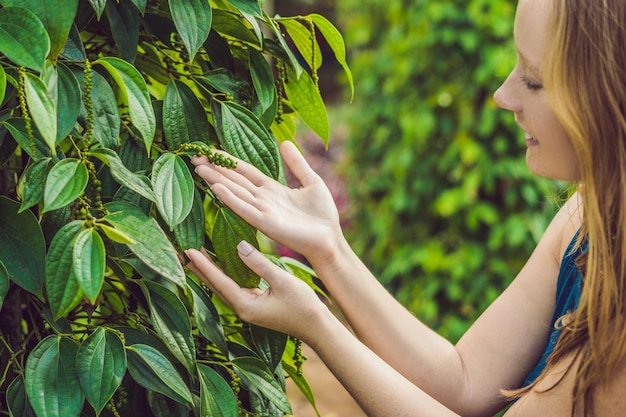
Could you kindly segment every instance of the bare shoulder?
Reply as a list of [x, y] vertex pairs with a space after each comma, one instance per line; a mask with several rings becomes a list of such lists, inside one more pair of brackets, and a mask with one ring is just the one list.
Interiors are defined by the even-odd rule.
[[[576, 378], [576, 372], [579, 362], [572, 354], [569, 358], [565, 358], [531, 391], [522, 396], [507, 412], [503, 417], [524, 417], [541, 415], [547, 417], [572, 417], [572, 393]], [[595, 388], [593, 393], [594, 409], [594, 416], [614, 416], [623, 415], [626, 408], [626, 361], [623, 361], [606, 385], [601, 385]], [[577, 412], [576, 416], [582, 415], [582, 412]]]

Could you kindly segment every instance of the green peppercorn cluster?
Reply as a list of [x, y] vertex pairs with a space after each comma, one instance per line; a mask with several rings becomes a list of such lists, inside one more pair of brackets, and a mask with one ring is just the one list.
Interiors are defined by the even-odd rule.
[[214, 152], [206, 145], [195, 143], [185, 143], [180, 146], [179, 150], [182, 152], [191, 152], [198, 156], [206, 156], [209, 162], [226, 168], [233, 169], [237, 167], [236, 161], [229, 157], [224, 156], [223, 154]]
[[302, 354], [302, 340], [297, 338], [291, 338], [294, 343], [294, 350], [293, 359], [296, 370], [298, 376], [303, 376], [302, 370], [302, 366], [305, 360], [307, 359], [305, 355]]

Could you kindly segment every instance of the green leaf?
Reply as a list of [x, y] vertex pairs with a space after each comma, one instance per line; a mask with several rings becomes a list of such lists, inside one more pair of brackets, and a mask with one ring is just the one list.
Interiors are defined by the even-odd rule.
[[258, 326], [251, 325], [251, 334], [254, 346], [259, 355], [271, 370], [275, 370], [281, 362], [282, 357], [288, 338], [286, 334], [282, 333]]
[[174, 357], [180, 361], [192, 375], [193, 374], [195, 365], [195, 347], [191, 331], [191, 324], [188, 313], [184, 305], [178, 296], [163, 286], [155, 282], [145, 281], [144, 283], [147, 290], [146, 296], [151, 313], [151, 317], [155, 330]]
[[338, 62], [342, 67], [349, 82], [351, 90], [351, 97], [354, 97], [354, 84], [352, 74], [347, 63], [345, 43], [341, 34], [334, 25], [323, 16], [318, 14], [311, 14], [309, 17], [311, 18], [331, 48]]
[[228, 0], [229, 3], [236, 7], [241, 11], [255, 16], [261, 16], [261, 8], [258, 0]]
[[80, 37], [79, 31], [75, 23], [71, 28], [68, 39], [61, 53], [61, 56], [66, 59], [72, 61], [84, 61], [87, 57], [84, 45]]
[[262, 112], [270, 108], [276, 98], [277, 95], [272, 71], [268, 62], [262, 54], [258, 51], [256, 49], [250, 48], [250, 71], [254, 87], [261, 106]]
[[4, 69], [4, 67], [0, 66], [0, 106], [3, 102], [5, 97], [6, 91], [7, 82], [6, 73]]
[[89, 177], [88, 171], [85, 165], [81, 160], [73, 158], [68, 158], [60, 161], [53, 166], [48, 174], [44, 191], [44, 203], [43, 212], [51, 211], [66, 206], [78, 198], [85, 189], [87, 185]]
[[192, 294], [193, 302], [193, 311], [196, 324], [201, 335], [205, 337], [216, 345], [225, 356], [228, 356], [228, 349], [225, 338], [224, 331], [220, 321], [219, 315], [209, 296], [204, 289], [197, 284], [193, 279], [189, 278], [187, 282]]
[[31, 158], [36, 159], [48, 158], [52, 156], [52, 152], [39, 133], [35, 126], [31, 125], [33, 133], [32, 142], [28, 135], [24, 119], [20, 118], [11, 118], [3, 122], [2, 122], [12, 136], [19, 145]]
[[268, 16], [265, 16], [265, 22], [276, 38], [281, 49], [281, 52], [287, 56], [290, 66], [295, 69], [296, 73], [296, 79], [298, 79], [303, 71], [303, 70], [298, 61], [285, 40], [284, 36], [281, 31], [277, 23], [273, 19]]
[[271, 135], [255, 115], [244, 107], [232, 102], [222, 102], [221, 107], [221, 119], [216, 128], [222, 145], [225, 150], [237, 157], [252, 164], [267, 175], [275, 179], [280, 178], [280, 158], [276, 142]]
[[105, 11], [111, 30], [111, 34], [119, 51], [122, 58], [126, 61], [131, 63], [135, 61], [139, 38], [140, 18], [138, 8], [131, 6], [130, 0], [109, 0]]
[[97, 227], [104, 232], [106, 236], [114, 242], [128, 245], [129, 244], [133, 244], [137, 242], [131, 238], [127, 235], [119, 230], [101, 223], [97, 223], [96, 226]]
[[150, 97], [145, 80], [136, 68], [127, 62], [121, 59], [113, 57], [103, 57], [95, 61], [94, 64], [100, 64], [106, 69], [118, 85], [119, 97], [123, 104], [127, 104], [130, 119], [141, 135], [149, 155], [156, 129], [156, 120]]
[[20, 204], [3, 196], [0, 196], [0, 260], [6, 269], [9, 278], [19, 286], [42, 299], [43, 295], [44, 270], [46, 245], [42, 231], [36, 217], [29, 210], [18, 214]]
[[98, 232], [92, 228], [82, 230], [76, 238], [72, 254], [73, 258], [72, 264], [73, 272], [81, 288], [83, 293], [91, 303], [95, 305], [103, 285], [106, 266], [106, 255], [104, 243]]
[[327, 147], [330, 134], [330, 128], [326, 109], [323, 100], [317, 87], [307, 72], [303, 72], [298, 80], [292, 69], [288, 67], [287, 69], [289, 82], [285, 82], [285, 91], [293, 107], [308, 127], [322, 139]]
[[198, 189], [194, 187], [193, 203], [189, 215], [180, 223], [174, 227], [174, 234], [179, 247], [183, 251], [191, 248], [196, 249], [200, 249], [204, 242], [205, 232], [205, 219], [204, 208], [202, 198]]
[[[284, 19], [278, 19], [279, 23], [283, 25], [298, 50], [308, 65], [313, 71], [317, 71], [320, 67], [322, 63], [322, 55], [321, 50], [317, 41], [312, 42], [310, 28], [303, 25], [307, 21], [301, 23], [298, 18], [286, 18]], [[313, 55], [315, 58], [315, 66], [312, 61]]]
[[202, 364], [198, 364], [198, 373], [200, 377], [200, 415], [204, 416], [219, 417], [236, 417], [239, 415], [237, 401], [229, 384], [225, 381], [221, 375], [211, 368]]
[[41, 21], [32, 11], [19, 7], [5, 7], [0, 10], [0, 52], [17, 65], [26, 67], [39, 72], [43, 70], [44, 62], [50, 51], [50, 38], [44, 26]]
[[25, 383], [28, 399], [38, 417], [76, 417], [80, 416], [84, 401], [84, 397], [79, 384], [76, 368], [76, 355], [79, 347], [71, 338], [51, 335], [42, 340], [31, 352], [26, 363], [25, 376]]
[[176, 80], [171, 80], [167, 85], [163, 103], [163, 130], [168, 147], [171, 151], [178, 149], [182, 143], [189, 143], [195, 141], [199, 141], [206, 144], [210, 143], [210, 138], [209, 134], [211, 127], [208, 121], [206, 112], [200, 101], [191, 89], [185, 84]]
[[238, 283], [241, 287], [254, 288], [258, 286], [260, 282], [260, 277], [244, 264], [238, 254], [237, 245], [243, 240], [245, 240], [254, 246], [258, 248], [255, 232], [248, 224], [228, 208], [224, 207], [219, 209], [213, 228], [213, 244], [217, 258], [225, 273]]
[[191, 210], [193, 202], [194, 186], [193, 179], [189, 170], [182, 158], [172, 153], [164, 153], [154, 162], [152, 173], [152, 183], [156, 198], [157, 207], [165, 222], [169, 225], [171, 229], [185, 219]]
[[82, 292], [73, 268], [73, 247], [76, 239], [82, 227], [82, 221], [78, 220], [74, 220], [61, 228], [54, 237], [50, 245], [46, 259], [46, 270], [45, 283], [48, 300], [54, 321], [64, 317], [79, 304], [82, 298]]
[[126, 373], [127, 359], [124, 345], [117, 333], [99, 326], [88, 338], [83, 341], [78, 350], [76, 359], [78, 376], [83, 391], [88, 402], [92, 405], [98, 416], [121, 384]]
[[66, 42], [77, 11], [79, 0], [74, 0], [52, 1], [30, 0], [3, 0], [3, 6], [16, 6], [25, 8], [35, 13], [43, 23], [49, 36], [50, 42], [50, 51], [49, 58], [55, 62]]
[[256, 388], [273, 404], [280, 410], [286, 414], [292, 414], [291, 406], [284, 391], [274, 377], [270, 369], [260, 359], [252, 357], [239, 357], [231, 360], [236, 369], [242, 373], [252, 385]]
[[127, 347], [128, 369], [132, 377], [137, 383], [145, 388], [162, 394], [178, 402], [191, 405], [193, 401], [192, 397], [187, 385], [183, 380], [170, 361], [162, 353], [150, 346], [142, 344], [134, 344]]
[[11, 383], [8, 387], [6, 393], [7, 406], [10, 417], [37, 417], [28, 400], [24, 384], [24, 380], [22, 375], [18, 375]]
[[208, 37], [211, 26], [212, 16], [211, 6], [208, 1], [202, 0], [170, 0], [169, 5], [172, 17], [178, 33], [183, 41], [188, 52], [189, 56], [189, 62], [193, 60], [197, 52]]
[[40, 78], [30, 73], [26, 73], [25, 80], [25, 89], [27, 105], [32, 119], [53, 155], [56, 153], [57, 125], [57, 115], [55, 103], [50, 96], [46, 86]]
[[106, 5], [106, 0], [89, 0], [89, 2], [93, 8], [96, 13], [97, 18], [99, 21], [105, 9]]
[[[117, 149], [119, 145], [119, 140], [121, 125], [121, 120], [115, 94], [111, 86], [104, 77], [95, 71], [92, 71], [92, 84], [91, 96], [93, 107], [94, 117], [93, 134], [103, 147], [113, 149]], [[81, 71], [80, 76], [81, 83], [84, 77]]]
[[132, 239], [137, 243], [128, 244], [129, 249], [152, 270], [169, 279], [183, 289], [186, 282], [185, 274], [179, 260], [175, 249], [154, 218], [147, 217], [139, 207], [123, 201], [118, 201], [105, 204], [108, 213], [103, 219]]
[[102, 148], [104, 149], [95, 149], [91, 151], [92, 155], [109, 165], [113, 178], [120, 184], [130, 189], [145, 198], [153, 202], [156, 202], [156, 197], [152, 188], [150, 182], [146, 176], [134, 173], [125, 166], [117, 153], [110, 149]]
[[0, 310], [1, 310], [5, 298], [8, 292], [10, 283], [9, 274], [4, 264], [0, 260]]
[[43, 199], [45, 181], [49, 172], [53, 165], [50, 158], [36, 160], [32, 158], [29, 162], [20, 179], [18, 186], [18, 193], [20, 196], [22, 201], [19, 212], [20, 213], [37, 204]]
[[71, 70], [62, 63], [57, 63], [58, 81], [56, 98], [57, 120], [57, 133], [56, 142], [58, 143], [68, 135], [73, 129], [79, 114], [82, 102], [81, 90], [78, 81]]
[[242, 42], [260, 46], [258, 38], [240, 18], [226, 11], [218, 9], [213, 9], [212, 14], [212, 29], [219, 33], [238, 40]]
[[317, 408], [314, 395], [310, 386], [305, 377], [292, 366], [288, 364], [283, 362], [282, 366], [285, 371], [289, 377], [307, 399], [313, 408], [317, 416], [320, 417], [320, 414]]

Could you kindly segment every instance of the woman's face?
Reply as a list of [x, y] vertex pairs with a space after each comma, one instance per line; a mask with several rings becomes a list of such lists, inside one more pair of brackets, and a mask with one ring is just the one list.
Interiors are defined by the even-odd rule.
[[531, 171], [541, 176], [567, 181], [580, 180], [580, 172], [578, 162], [571, 141], [554, 113], [546, 92], [542, 84], [542, 75], [544, 59], [549, 44], [552, 4], [551, 0], [519, 0], [515, 24], [514, 35], [518, 56], [518, 64], [494, 95], [494, 100], [498, 106], [514, 113], [516, 122], [524, 132], [524, 138], [527, 146], [526, 161]]

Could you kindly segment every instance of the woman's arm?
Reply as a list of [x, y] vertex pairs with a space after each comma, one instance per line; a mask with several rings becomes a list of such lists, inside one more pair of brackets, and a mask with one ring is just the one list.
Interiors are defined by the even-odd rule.
[[213, 185], [212, 190], [220, 199], [254, 226], [273, 239], [305, 255], [342, 309], [359, 338], [374, 352], [412, 382], [450, 408], [463, 415], [484, 415], [502, 407], [504, 403], [498, 389], [517, 387], [543, 350], [554, 303], [555, 284], [561, 255], [579, 224], [575, 198], [566, 204], [552, 222], [531, 258], [510, 287], [481, 317], [455, 347], [421, 323], [393, 298], [372, 275], [350, 248], [343, 237], [334, 203], [324, 183], [310, 168], [292, 144], [281, 144], [282, 157], [303, 186], [297, 189], [290, 189], [266, 177], [250, 165], [240, 162], [236, 171], [213, 167], [195, 158], [198, 173]]
[[191, 261], [187, 266], [217, 294], [228, 303], [242, 320], [296, 336], [312, 347], [333, 373], [369, 416], [444, 417], [453, 417], [457, 415], [429, 396], [395, 370], [354, 337], [328, 309], [305, 283], [292, 276], [272, 263], [249, 244], [244, 243], [239, 246], [240, 256], [245, 263], [268, 282], [270, 288], [263, 292], [256, 289], [241, 288], [227, 276], [201, 252], [192, 249], [186, 252]]

